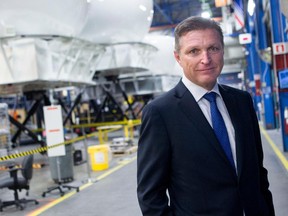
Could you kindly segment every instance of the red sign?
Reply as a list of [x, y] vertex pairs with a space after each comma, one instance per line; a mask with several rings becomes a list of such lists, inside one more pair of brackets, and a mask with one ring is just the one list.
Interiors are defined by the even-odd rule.
[[247, 33], [243, 34], [239, 34], [239, 43], [242, 44], [250, 44], [252, 41], [252, 37], [250, 33]]
[[273, 53], [274, 55], [278, 55], [288, 53], [288, 43], [286, 42], [282, 42], [280, 43], [274, 43], [273, 46]]

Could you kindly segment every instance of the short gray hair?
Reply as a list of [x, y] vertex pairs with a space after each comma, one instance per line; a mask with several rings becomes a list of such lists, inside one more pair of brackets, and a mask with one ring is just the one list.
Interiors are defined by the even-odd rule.
[[180, 48], [180, 46], [179, 41], [182, 36], [191, 31], [198, 30], [212, 29], [216, 30], [219, 34], [222, 46], [224, 46], [223, 32], [220, 26], [217, 22], [213, 20], [195, 16], [190, 16], [192, 17], [189, 17], [184, 20], [177, 25], [174, 32], [175, 42], [175, 51], [179, 52]]

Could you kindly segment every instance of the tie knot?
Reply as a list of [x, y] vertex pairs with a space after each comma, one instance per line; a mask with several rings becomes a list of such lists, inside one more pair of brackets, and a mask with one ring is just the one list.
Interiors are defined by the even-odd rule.
[[211, 102], [215, 102], [216, 100], [217, 93], [213, 92], [208, 92], [210, 93], [205, 94], [203, 97], [211, 103]]

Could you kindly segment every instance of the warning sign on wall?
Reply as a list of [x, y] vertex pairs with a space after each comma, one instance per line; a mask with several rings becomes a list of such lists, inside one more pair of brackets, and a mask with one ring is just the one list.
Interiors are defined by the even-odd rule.
[[245, 33], [243, 34], [239, 34], [239, 43], [242, 44], [250, 44], [252, 41], [252, 35], [249, 33]]
[[273, 53], [274, 55], [278, 55], [288, 53], [288, 43], [286, 42], [282, 42], [280, 43], [274, 43], [273, 46]]

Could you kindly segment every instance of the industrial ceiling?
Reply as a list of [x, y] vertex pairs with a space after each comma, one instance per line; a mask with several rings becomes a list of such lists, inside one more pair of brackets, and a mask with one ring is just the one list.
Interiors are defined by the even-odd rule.
[[211, 17], [218, 19], [222, 17], [221, 7], [215, 7], [215, 0], [153, 0], [154, 8], [154, 15], [151, 27], [156, 29], [159, 28], [169, 28], [173, 27], [184, 19], [192, 15], [196, 15], [200, 16], [203, 9], [208, 9], [211, 13]]

